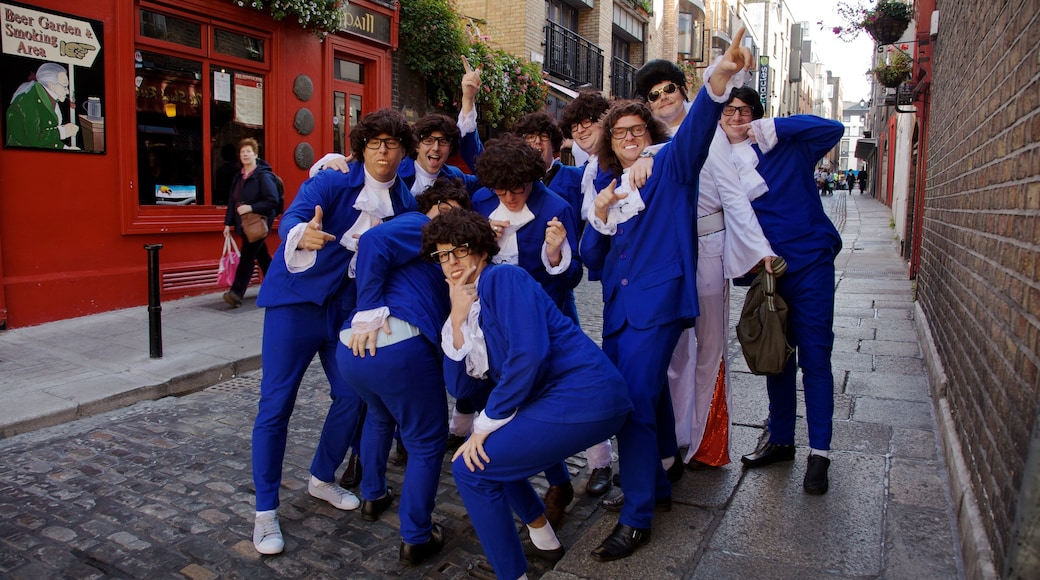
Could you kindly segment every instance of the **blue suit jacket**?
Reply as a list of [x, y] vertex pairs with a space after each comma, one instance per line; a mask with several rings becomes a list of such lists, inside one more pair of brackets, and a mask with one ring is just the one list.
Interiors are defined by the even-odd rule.
[[[352, 206], [364, 185], [365, 173], [361, 162], [351, 163], [350, 173], [344, 174], [338, 171], [322, 171], [302, 184], [294, 200], [281, 219], [279, 233], [283, 240], [274, 255], [257, 300], [258, 306], [267, 307], [309, 302], [319, 305], [324, 304], [346, 286], [348, 266], [354, 253], [340, 245], [339, 241], [362, 213]], [[316, 264], [308, 270], [294, 274], [287, 270], [284, 259], [285, 239], [289, 231], [298, 224], [309, 222], [313, 217], [316, 204], [323, 208], [322, 230], [336, 237], [317, 252]], [[395, 215], [417, 208], [414, 198], [398, 178], [389, 192]]]
[[473, 379], [466, 374], [465, 361], [458, 362], [445, 358], [445, 377], [448, 390], [454, 397], [469, 397], [490, 391], [484, 412], [491, 419], [507, 418], [519, 409], [532, 412], [537, 419], [548, 422], [571, 423], [604, 420], [631, 411], [632, 407], [624, 379], [607, 357], [575, 323], [563, 315], [539, 286], [523, 270], [511, 265], [489, 265], [481, 273], [477, 285], [481, 311], [479, 324], [485, 336], [490, 368], [486, 380]]
[[697, 259], [696, 220], [699, 172], [706, 158], [723, 104], [714, 102], [702, 88], [674, 138], [656, 154], [653, 173], [640, 192], [647, 208], [620, 226], [614, 236], [605, 236], [587, 225], [581, 241], [581, 257], [590, 269], [601, 270], [604, 302], [603, 336], [619, 331], [627, 322], [636, 328], [645, 329], [679, 320], [690, 326], [699, 312], [695, 276]]
[[576, 167], [562, 164], [558, 159], [552, 167], [557, 171], [549, 185], [549, 189], [558, 195], [570, 204], [579, 222], [585, 222], [584, 218], [581, 214], [581, 208], [583, 197], [581, 189], [581, 182], [584, 171], [582, 167]]
[[405, 213], [366, 232], [360, 239], [356, 267], [357, 311], [388, 307], [391, 315], [417, 326], [426, 338], [436, 345], [440, 345], [440, 330], [450, 310], [448, 287], [441, 267], [421, 256], [422, 227], [431, 220], [424, 214], [415, 211]]
[[816, 163], [839, 142], [844, 133], [844, 126], [839, 122], [810, 115], [799, 115], [774, 119], [778, 144], [764, 155], [758, 145], [753, 145], [759, 158], [757, 170], [768, 185], [769, 191], [751, 203], [764, 233], [774, 250], [787, 261], [790, 272], [800, 270], [822, 257], [832, 262], [842, 247], [841, 237], [824, 210], [813, 175]]
[[[535, 215], [535, 219], [517, 231], [517, 239], [519, 252], [519, 266], [529, 273], [543, 288], [557, 306], [563, 310], [570, 298], [570, 292], [581, 282], [582, 272], [582, 263], [578, 254], [578, 229], [576, 217], [570, 205], [560, 197], [539, 182], [534, 182], [527, 203], [528, 209]], [[567, 231], [567, 243], [570, 247], [572, 255], [571, 263], [566, 271], [557, 275], [551, 275], [547, 272], [541, 259], [541, 249], [544, 242], [546, 225], [553, 217], [557, 217]], [[497, 195], [490, 188], [481, 188], [472, 198], [473, 209], [483, 215], [488, 216], [501, 205]]]

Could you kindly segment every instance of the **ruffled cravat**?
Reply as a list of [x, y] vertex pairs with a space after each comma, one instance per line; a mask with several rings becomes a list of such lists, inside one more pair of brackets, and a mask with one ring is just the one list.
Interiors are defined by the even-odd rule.
[[507, 221], [511, 224], [504, 228], [498, 242], [500, 250], [498, 254], [492, 258], [492, 263], [504, 263], [518, 265], [519, 251], [516, 235], [520, 228], [534, 220], [535, 216], [526, 205], [518, 212], [511, 211], [502, 203], [490, 214], [489, 219], [499, 221]]
[[410, 190], [414, 197], [422, 193], [437, 180], [438, 175], [436, 174], [426, 172], [418, 163], [414, 163], [415, 173], [415, 179]]
[[354, 224], [346, 231], [339, 241], [340, 245], [355, 253], [350, 262], [348, 273], [349, 277], [355, 277], [356, 255], [358, 244], [358, 237], [373, 227], [381, 223], [384, 219], [393, 215], [393, 206], [389, 193], [394, 181], [384, 183], [376, 180], [365, 169], [365, 184], [355, 200], [353, 207], [361, 212]]
[[620, 184], [616, 186], [615, 193], [628, 194], [625, 198], [617, 201], [608, 208], [607, 219], [604, 223], [595, 215], [595, 205], [590, 205], [587, 216], [589, 223], [598, 231], [606, 235], [614, 235], [617, 230], [617, 226], [628, 221], [634, 217], [646, 207], [637, 187], [631, 183], [630, 170], [626, 168], [621, 175]]

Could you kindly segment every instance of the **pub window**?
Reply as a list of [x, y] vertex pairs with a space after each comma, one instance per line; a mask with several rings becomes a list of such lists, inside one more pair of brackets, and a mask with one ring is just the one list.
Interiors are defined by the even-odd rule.
[[[229, 202], [231, 180], [238, 169], [238, 141], [249, 136], [260, 142], [260, 157], [265, 155], [265, 39], [142, 9], [134, 60], [137, 143], [137, 201], [142, 206], [226, 206]], [[188, 47], [180, 53], [178, 46]], [[252, 70], [250, 62], [258, 63]]]

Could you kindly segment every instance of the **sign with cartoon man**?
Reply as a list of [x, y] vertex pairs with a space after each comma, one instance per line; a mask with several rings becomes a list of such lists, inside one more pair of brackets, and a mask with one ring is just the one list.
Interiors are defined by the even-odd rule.
[[[102, 25], [100, 21], [80, 19], [64, 14], [40, 11], [26, 6], [10, 3], [0, 3], [0, 43], [3, 47], [0, 63], [0, 100], [4, 108], [4, 146], [65, 150], [82, 150], [104, 153], [104, 119], [102, 99], [104, 92], [104, 76], [102, 52]], [[78, 106], [77, 94], [89, 95], [82, 107]]]

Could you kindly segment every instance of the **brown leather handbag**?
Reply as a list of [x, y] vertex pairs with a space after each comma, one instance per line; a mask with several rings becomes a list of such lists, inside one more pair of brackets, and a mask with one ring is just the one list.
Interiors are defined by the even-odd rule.
[[756, 375], [773, 375], [782, 373], [794, 349], [788, 344], [786, 336], [786, 320], [788, 308], [785, 302], [776, 292], [776, 278], [784, 273], [788, 267], [782, 258], [777, 257], [773, 262], [773, 275], [764, 270], [758, 274], [748, 291], [736, 329], [737, 337], [751, 372]]
[[252, 212], [250, 212], [240, 215], [243, 233], [248, 242], [252, 243], [263, 239], [269, 234], [269, 228], [265, 216]]

